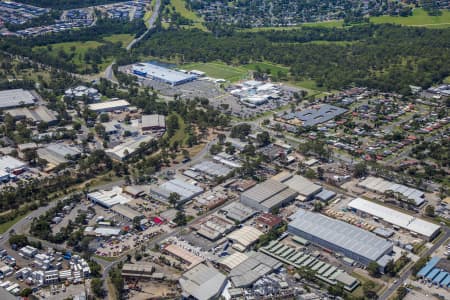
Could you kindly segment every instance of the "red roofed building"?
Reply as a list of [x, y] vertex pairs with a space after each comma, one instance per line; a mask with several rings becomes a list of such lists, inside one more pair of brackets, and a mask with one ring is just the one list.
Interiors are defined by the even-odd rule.
[[279, 226], [282, 224], [282, 218], [269, 213], [262, 213], [260, 216], [255, 219], [255, 221], [257, 229], [261, 230], [265, 232], [270, 231], [270, 230]]

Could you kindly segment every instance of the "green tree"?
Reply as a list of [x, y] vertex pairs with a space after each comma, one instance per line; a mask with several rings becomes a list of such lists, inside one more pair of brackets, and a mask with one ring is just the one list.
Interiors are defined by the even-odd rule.
[[99, 278], [93, 278], [91, 281], [91, 288], [94, 293], [97, 297], [103, 298], [105, 295], [105, 291], [103, 288], [103, 283], [101, 279]]
[[168, 199], [169, 203], [173, 206], [171, 207], [177, 207], [180, 199], [180, 195], [178, 193], [174, 192], [173, 192], [171, 193], [170, 194]]
[[379, 267], [378, 263], [377, 263], [373, 261], [372, 263], [371, 261], [367, 267], [367, 270], [372, 277], [378, 277], [380, 276]]
[[433, 205], [427, 205], [425, 209], [425, 212], [426, 216], [433, 217], [435, 216], [435, 209]]

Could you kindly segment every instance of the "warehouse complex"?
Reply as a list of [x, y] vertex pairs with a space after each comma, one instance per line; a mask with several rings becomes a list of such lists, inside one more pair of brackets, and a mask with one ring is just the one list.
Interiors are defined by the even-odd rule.
[[218, 299], [226, 285], [227, 281], [227, 277], [221, 273], [213, 267], [202, 264], [198, 264], [198, 265], [184, 273], [179, 280], [180, 285], [183, 291], [182, 295], [185, 299], [190, 298], [202, 300]]
[[368, 214], [395, 226], [400, 227], [417, 234], [429, 240], [431, 240], [439, 234], [440, 230], [440, 226], [432, 223], [398, 211], [375, 203], [361, 198], [356, 198], [348, 204], [349, 208], [358, 212]]
[[193, 81], [197, 79], [197, 75], [185, 73], [167, 68], [153, 64], [149, 63], [139, 63], [132, 66], [132, 70], [133, 74], [156, 81], [160, 81], [174, 86]]
[[241, 194], [240, 200], [242, 203], [259, 211], [268, 212], [273, 208], [277, 208], [295, 199], [297, 192], [286, 185], [273, 179], [270, 179], [266, 181], [257, 185]]
[[413, 202], [417, 206], [422, 205], [425, 201], [425, 196], [423, 192], [414, 188], [407, 187], [407, 186], [388, 181], [380, 178], [370, 176], [361, 182], [357, 185], [371, 191], [381, 194], [383, 194], [387, 192], [391, 192], [399, 194], [408, 202]]
[[54, 125], [58, 121], [55, 113], [44, 106], [38, 106], [34, 108], [16, 108], [5, 111], [5, 113], [10, 115], [16, 119], [25, 119], [33, 121], [34, 123], [38, 123], [43, 122], [49, 125]]
[[179, 179], [174, 179], [164, 183], [158, 187], [153, 188], [149, 191], [153, 197], [161, 201], [168, 202], [171, 194], [175, 193], [179, 195], [179, 203], [181, 204], [186, 202], [203, 193], [203, 188], [197, 186], [181, 180]]
[[118, 204], [124, 204], [130, 201], [131, 199], [126, 196], [126, 195], [122, 193], [122, 188], [117, 186], [109, 190], [102, 190], [94, 192], [87, 194], [87, 198], [94, 203], [96, 203], [106, 208], [110, 208], [115, 205]]
[[128, 138], [125, 142], [105, 151], [107, 155], [113, 159], [120, 161], [122, 161], [126, 159], [132, 155], [138, 150], [142, 143], [147, 143], [153, 140], [154, 138], [153, 136], [149, 135], [145, 135], [141, 136]]
[[288, 232], [306, 239], [322, 247], [342, 254], [349, 258], [366, 265], [374, 261], [378, 261], [386, 255], [389, 255], [393, 250], [393, 244], [371, 233], [350, 224], [327, 217], [321, 214], [311, 212], [300, 209], [293, 215], [292, 220], [288, 225]]
[[301, 196], [302, 200], [310, 200], [317, 194], [322, 191], [322, 187], [299, 175], [295, 175], [289, 172], [283, 171], [271, 178], [282, 183], [286, 185], [290, 188], [295, 191]]
[[39, 158], [43, 159], [53, 166], [56, 166], [60, 164], [68, 162], [70, 159], [75, 158], [81, 155], [81, 151], [77, 147], [64, 144], [60, 143], [53, 143], [55, 144], [50, 144], [43, 148], [40, 148], [36, 151]]
[[36, 98], [32, 95], [30, 91], [28, 91], [21, 89], [14, 89], [10, 90], [6, 90], [0, 91], [0, 109], [5, 109], [17, 107], [27, 106], [34, 105], [36, 100]]

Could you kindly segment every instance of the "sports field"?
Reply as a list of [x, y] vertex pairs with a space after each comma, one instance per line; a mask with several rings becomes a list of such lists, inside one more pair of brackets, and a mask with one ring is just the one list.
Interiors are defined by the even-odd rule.
[[248, 74], [248, 70], [242, 67], [238, 67], [230, 66], [220, 62], [212, 62], [208, 63], [195, 63], [187, 64], [180, 66], [181, 69], [192, 70], [198, 70], [206, 73], [210, 77], [218, 79], [224, 79], [233, 82], [238, 81], [245, 78]]

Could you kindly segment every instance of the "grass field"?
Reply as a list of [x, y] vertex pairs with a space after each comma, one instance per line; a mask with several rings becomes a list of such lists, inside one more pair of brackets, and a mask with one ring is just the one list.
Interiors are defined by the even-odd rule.
[[103, 40], [115, 43], [120, 42], [122, 42], [123, 47], [125, 48], [134, 38], [134, 36], [130, 34], [114, 34], [116, 35], [112, 35], [104, 37]]
[[203, 19], [196, 14], [192, 11], [187, 9], [185, 5], [185, 1], [183, 0], [170, 0], [171, 5], [175, 8], [175, 10], [183, 16], [183, 17], [193, 21], [193, 23], [192, 27], [202, 30], [206, 31], [207, 30], [203, 23]]
[[[60, 51], [63, 50], [66, 54], [70, 55], [74, 54], [70, 61], [77, 66], [78, 71], [84, 70], [87, 66], [83, 58], [85, 53], [90, 49], [96, 49], [103, 44], [101, 42], [93, 41], [88, 41], [82, 42], [78, 41], [76, 42], [71, 42], [51, 44], [51, 51], [48, 53], [52, 56], [58, 56]], [[106, 60], [99, 65], [99, 69], [101, 70], [107, 67], [112, 60]], [[38, 47], [34, 47], [32, 51], [39, 51], [39, 49], [48, 49], [48, 46], [40, 46]], [[118, 39], [120, 35], [115, 36], [110, 36], [111, 39]]]
[[[432, 28], [446, 28], [450, 27], [450, 10], [442, 10], [442, 16], [429, 16], [427, 12], [421, 8], [418, 8], [413, 10], [413, 15], [408, 17], [385, 16], [373, 17], [370, 18], [370, 22], [377, 24], [388, 23], [409, 26], [422, 26]], [[315, 27], [338, 28], [342, 28], [344, 24], [343, 20], [335, 20], [333, 21], [329, 21], [309, 23], [305, 23], [301, 25], [297, 26], [289, 27], [264, 27], [258, 28], [246, 29], [243, 31], [252, 31], [275, 30], [283, 30], [298, 29], [304, 26]]]
[[185, 128], [186, 130], [186, 125], [183, 119], [180, 115], [176, 114], [177, 118], [178, 116], [178, 121], [179, 127], [174, 134], [170, 139], [170, 145], [174, 145], [172, 144], [176, 141], [178, 141], [179, 145], [183, 145], [183, 144], [187, 137], [186, 135]]
[[233, 82], [238, 81], [245, 78], [248, 74], [248, 70], [244, 68], [240, 67], [236, 67], [230, 66], [220, 62], [212, 62], [208, 63], [193, 63], [180, 66], [181, 69], [194, 70], [199, 70], [205, 72], [207, 76], [219, 79], [224, 79]]
[[390, 23], [409, 26], [422, 26], [434, 28], [445, 28], [450, 27], [450, 10], [442, 10], [442, 16], [429, 16], [425, 10], [418, 8], [413, 11], [413, 15], [409, 17], [401, 17], [383, 16], [370, 18], [370, 21], [377, 24], [382, 23]]

